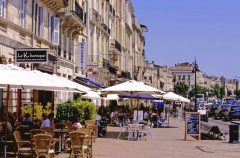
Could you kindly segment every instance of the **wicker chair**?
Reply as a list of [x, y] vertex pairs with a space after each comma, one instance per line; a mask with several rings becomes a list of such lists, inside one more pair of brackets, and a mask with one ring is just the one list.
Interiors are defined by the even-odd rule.
[[51, 140], [52, 140], [52, 136], [47, 134], [37, 134], [33, 136], [33, 138], [35, 149], [36, 158], [39, 158], [41, 156], [45, 156], [47, 158], [54, 157], [54, 145]]
[[85, 136], [83, 144], [87, 146], [88, 147], [85, 152], [86, 152], [87, 157], [91, 157], [90, 158], [92, 157], [92, 141], [93, 131], [89, 130], [91, 129], [83, 128], [78, 129], [77, 131], [85, 134]]
[[73, 126], [73, 123], [68, 121], [67, 121], [63, 123], [66, 129], [67, 128], [70, 130], [74, 129], [73, 128], [72, 124]]
[[71, 141], [70, 154], [70, 158], [77, 156], [84, 157], [88, 157], [88, 153], [89, 149], [88, 146], [84, 145], [85, 134], [77, 131], [73, 131], [75, 132], [70, 132], [69, 134]]
[[40, 128], [44, 131], [45, 131], [46, 134], [49, 134], [53, 136], [53, 134], [54, 128], [50, 127], [43, 127], [45, 128]]
[[87, 126], [86, 129], [89, 129], [92, 133], [92, 135], [91, 135], [95, 143], [95, 140], [98, 136], [98, 128], [95, 124], [94, 126]]
[[88, 126], [95, 126], [96, 125], [96, 121], [94, 120], [85, 120], [85, 125]]
[[31, 141], [25, 141], [21, 139], [20, 132], [18, 131], [14, 131], [14, 137], [17, 148], [17, 153], [16, 157], [27, 156], [33, 157], [33, 152], [31, 144]]
[[34, 135], [39, 134], [45, 134], [45, 131], [41, 129], [33, 129], [29, 131], [31, 135], [31, 137], [32, 139]]

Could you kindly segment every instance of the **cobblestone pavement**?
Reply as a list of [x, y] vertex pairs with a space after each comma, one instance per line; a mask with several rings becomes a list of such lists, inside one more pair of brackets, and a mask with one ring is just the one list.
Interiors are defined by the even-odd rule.
[[[94, 144], [93, 151], [94, 149], [94, 158], [160, 158], [158, 157], [165, 158], [213, 158], [240, 158], [240, 144], [230, 144], [226, 141], [212, 140], [204, 140], [199, 141], [189, 137], [189, 141], [184, 141], [184, 122], [177, 119], [171, 119], [170, 124], [171, 128], [153, 128], [154, 137], [145, 141], [137, 141], [117, 140], [118, 133], [121, 129], [117, 127], [108, 127], [108, 134], [106, 138], [98, 138]], [[69, 157], [69, 154], [61, 154], [56, 157], [62, 158]]]

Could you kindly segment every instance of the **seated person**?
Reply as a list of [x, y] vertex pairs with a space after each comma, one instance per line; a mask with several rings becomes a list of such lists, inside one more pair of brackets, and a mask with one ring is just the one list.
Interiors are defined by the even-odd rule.
[[53, 114], [51, 113], [48, 115], [44, 114], [44, 119], [43, 120], [40, 128], [51, 127], [53, 126], [53, 121], [52, 123], [53, 119]]
[[82, 126], [78, 119], [75, 117], [74, 116], [72, 123], [73, 123], [72, 127], [74, 130], [82, 128]]
[[106, 134], [106, 130], [107, 122], [105, 118], [102, 118], [98, 113], [96, 117], [96, 118], [98, 129], [98, 136], [100, 137], [104, 137]]
[[26, 113], [25, 115], [25, 119], [24, 119], [22, 124], [25, 125], [27, 125], [31, 127], [33, 125], [33, 121], [29, 113]]

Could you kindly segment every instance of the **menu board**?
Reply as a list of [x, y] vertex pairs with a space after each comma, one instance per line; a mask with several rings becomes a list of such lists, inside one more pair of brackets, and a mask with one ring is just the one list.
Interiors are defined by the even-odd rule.
[[187, 134], [199, 134], [199, 114], [195, 113], [191, 114], [191, 113], [187, 115]]
[[185, 126], [185, 141], [188, 134], [189, 135], [194, 135], [192, 136], [197, 135], [199, 138], [200, 141], [200, 113], [196, 112], [188, 112], [186, 113]]

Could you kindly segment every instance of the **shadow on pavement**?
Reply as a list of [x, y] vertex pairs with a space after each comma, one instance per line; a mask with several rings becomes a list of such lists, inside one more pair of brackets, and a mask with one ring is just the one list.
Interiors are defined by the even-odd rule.
[[119, 134], [119, 132], [115, 131], [108, 131], [105, 137], [103, 138], [116, 139], [117, 139]]

